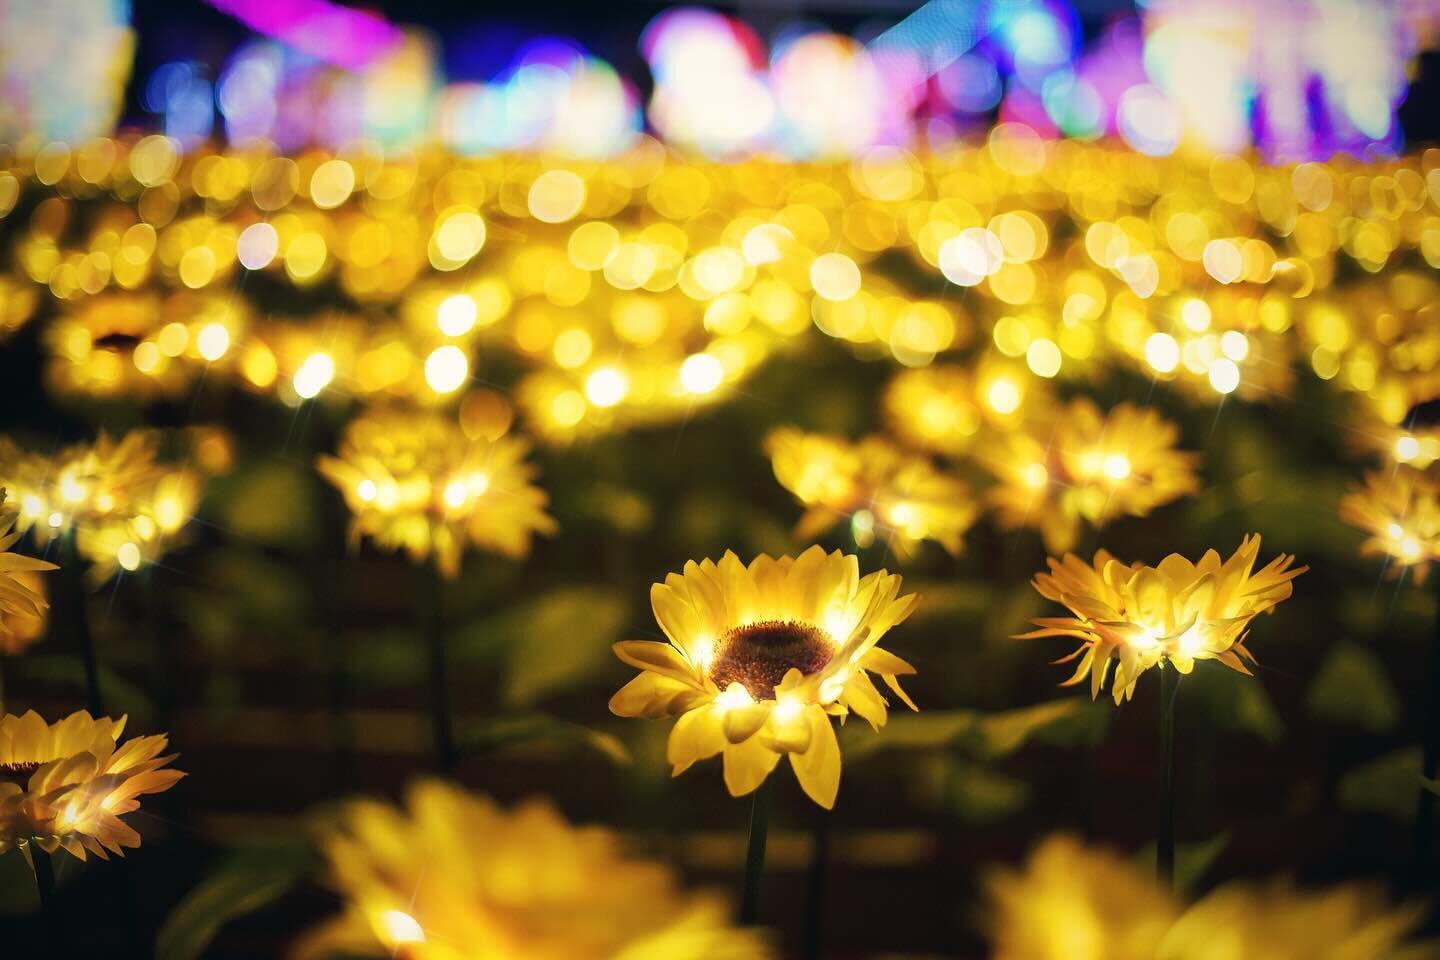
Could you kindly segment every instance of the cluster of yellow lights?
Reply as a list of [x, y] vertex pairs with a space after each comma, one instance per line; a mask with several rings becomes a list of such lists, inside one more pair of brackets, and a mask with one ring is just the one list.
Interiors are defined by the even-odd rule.
[[1387, 558], [1387, 573], [1394, 578], [1412, 570], [1416, 582], [1424, 582], [1432, 562], [1440, 561], [1440, 481], [1431, 473], [1402, 465], [1369, 472], [1362, 484], [1341, 499], [1340, 516], [1369, 535], [1360, 548], [1362, 553], [1383, 555]]
[[80, 444], [53, 451], [27, 451], [8, 438], [0, 436], [0, 472], [17, 509], [17, 526], [43, 544], [65, 536], [73, 536], [78, 554], [90, 563], [89, 575], [93, 582], [103, 582], [119, 571], [133, 572], [156, 560], [173, 546], [198, 504], [205, 474], [228, 468], [230, 453], [227, 438], [211, 429], [191, 430], [189, 464], [168, 463], [160, 459], [161, 437], [153, 431], [133, 431], [116, 440], [102, 434], [93, 444]]
[[[884, 146], [847, 162], [799, 166], [758, 159], [728, 165], [680, 159], [651, 139], [606, 162], [523, 155], [462, 158], [431, 148], [388, 155], [372, 143], [287, 157], [262, 146], [181, 150], [163, 135], [62, 145], [0, 158], [0, 218], [14, 218], [13, 275], [0, 278], [0, 337], [38, 310], [37, 286], [61, 304], [46, 334], [52, 386], [87, 393], [178, 392], [207, 369], [295, 404], [333, 392], [428, 401], [452, 398], [472, 381], [479, 358], [499, 349], [524, 362], [515, 397], [537, 435], [550, 440], [684, 416], [697, 404], [718, 399], [783, 344], [814, 331], [916, 369], [979, 341], [1012, 372], [989, 383], [982, 399], [1002, 416], [1019, 409], [1028, 391], [1053, 378], [1090, 379], [1109, 367], [1130, 368], [1214, 399], [1234, 392], [1260, 399], [1289, 389], [1296, 361], [1368, 399], [1383, 422], [1393, 425], [1440, 376], [1440, 289], [1428, 270], [1440, 264], [1440, 150], [1369, 164], [1340, 161], [1271, 167], [1243, 157], [1153, 159], [1108, 146], [1042, 141], [1020, 125], [1001, 123], [984, 143], [922, 155]], [[285, 288], [338, 294], [335, 313], [288, 318], [264, 305], [268, 294]]]

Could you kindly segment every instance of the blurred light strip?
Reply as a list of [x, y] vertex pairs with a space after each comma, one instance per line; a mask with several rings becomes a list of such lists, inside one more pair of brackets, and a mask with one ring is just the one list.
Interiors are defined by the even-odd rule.
[[871, 55], [912, 57], [928, 76], [938, 72], [974, 47], [983, 36], [988, 0], [932, 0], [872, 40], [867, 46]]
[[404, 39], [401, 30], [375, 15], [337, 5], [323, 0], [286, 0], [282, 4], [271, 0], [206, 0], [212, 7], [238, 20], [254, 31], [282, 42], [298, 51], [338, 67], [353, 71], [361, 71]]

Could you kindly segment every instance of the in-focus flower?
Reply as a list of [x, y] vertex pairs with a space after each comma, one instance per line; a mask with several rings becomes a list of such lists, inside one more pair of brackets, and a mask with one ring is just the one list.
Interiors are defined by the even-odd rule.
[[1175, 450], [1179, 429], [1153, 411], [1122, 403], [1104, 416], [1090, 400], [1080, 397], [1061, 410], [1052, 421], [1047, 418], [1029, 422], [1025, 428], [1002, 434], [996, 457], [981, 461], [1000, 482], [988, 493], [1002, 524], [1010, 528], [1037, 527], [1050, 552], [1071, 550], [1079, 537], [1082, 521], [1097, 527], [1120, 515], [1145, 516], [1155, 508], [1198, 489], [1194, 454]]
[[1036, 847], [1021, 870], [1003, 868], [992, 871], [986, 880], [994, 960], [1354, 960], [1395, 960], [1436, 956], [1437, 945], [1411, 939], [1425, 913], [1418, 905], [1393, 907], [1377, 890], [1350, 884], [1307, 892], [1286, 882], [1228, 882], [1189, 907], [1179, 902], [1147, 872], [1109, 852], [1086, 847], [1064, 835], [1047, 838]]
[[458, 576], [462, 552], [467, 544], [512, 557], [522, 557], [529, 552], [533, 533], [552, 534], [558, 526], [546, 512], [547, 494], [533, 483], [536, 468], [525, 460], [529, 443], [519, 438], [503, 436], [494, 440], [468, 437], [457, 422], [437, 412], [380, 410], [365, 412], [348, 425], [338, 457], [320, 456], [318, 470], [340, 489], [353, 515], [352, 537], [369, 536], [384, 549], [404, 549], [416, 563], [431, 555], [446, 577]]
[[87, 851], [103, 858], [140, 846], [141, 838], [121, 817], [140, 808], [138, 796], [166, 791], [185, 775], [167, 766], [177, 755], [162, 755], [169, 741], [165, 735], [142, 736], [118, 743], [127, 719], [95, 718], [81, 710], [51, 725], [31, 710], [23, 715], [0, 716], [0, 853], [20, 844], [33, 842], [48, 853], [62, 848], [83, 861]]
[[11, 532], [14, 522], [14, 515], [4, 509], [6, 491], [0, 487], [0, 655], [18, 653], [31, 643], [43, 629], [47, 601], [37, 573], [57, 568], [53, 563], [9, 551], [22, 535], [18, 532]]
[[1381, 554], [1395, 562], [1386, 569], [1391, 576], [1399, 576], [1411, 569], [1417, 584], [1425, 581], [1431, 562], [1440, 560], [1440, 483], [1416, 470], [1400, 467], [1367, 473], [1364, 484], [1341, 499], [1339, 507], [1341, 518], [1371, 535], [1360, 545], [1362, 555]]
[[1282, 554], [1259, 570], [1254, 569], [1260, 546], [1260, 536], [1247, 536], [1234, 554], [1224, 562], [1212, 548], [1196, 563], [1173, 553], [1153, 567], [1140, 563], [1125, 565], [1101, 549], [1089, 565], [1073, 554], [1047, 561], [1050, 573], [1038, 573], [1032, 584], [1046, 598], [1070, 608], [1074, 617], [1042, 618], [1033, 621], [1040, 629], [1021, 635], [1019, 639], [1058, 636], [1080, 639], [1081, 647], [1057, 663], [1080, 659], [1073, 675], [1064, 685], [1077, 684], [1090, 677], [1093, 698], [1098, 695], [1114, 663], [1112, 694], [1117, 704], [1133, 695], [1136, 682], [1144, 671], [1165, 661], [1183, 674], [1190, 673], [1196, 660], [1215, 659], [1238, 672], [1250, 673], [1244, 661], [1256, 662], [1244, 644], [1252, 618], [1272, 610], [1291, 595], [1293, 579], [1309, 568], [1291, 568], [1295, 557]]
[[927, 458], [906, 453], [882, 437], [872, 436], [853, 444], [842, 438], [825, 434], [808, 434], [790, 427], [773, 431], [764, 442], [777, 480], [808, 508], [797, 525], [794, 536], [803, 541], [815, 538], [842, 520], [849, 519], [858, 545], [867, 547], [877, 533], [901, 554], [912, 554], [921, 540], [934, 540], [952, 554], [961, 552], [963, 535], [976, 518], [976, 507], [964, 483], [937, 470]]
[[1041, 842], [1029, 856], [1022, 870], [995, 869], [986, 877], [985, 886], [990, 905], [989, 934], [993, 945], [992, 960], [1154, 960], [1156, 950], [1180, 910], [1176, 901], [1149, 876], [1115, 854], [1086, 847], [1070, 836], [1056, 835]]
[[493, 801], [439, 781], [427, 780], [410, 787], [405, 810], [370, 799], [351, 801], [341, 809], [337, 822], [324, 828], [321, 839], [332, 883], [347, 902], [343, 914], [303, 937], [292, 953], [294, 960], [340, 956], [403, 957], [414, 960], [761, 960], [774, 955], [758, 933], [731, 927], [723, 899], [702, 893], [687, 893], [666, 865], [628, 855], [618, 836], [603, 828], [572, 826], [545, 801], [531, 800], [506, 811]]
[[831, 718], [856, 713], [877, 729], [887, 720], [887, 704], [866, 672], [878, 673], [897, 697], [916, 710], [896, 679], [915, 670], [909, 663], [875, 645], [887, 631], [910, 615], [919, 597], [899, 594], [902, 579], [883, 570], [860, 578], [857, 557], [811, 547], [797, 558], [759, 556], [747, 566], [728, 550], [720, 561], [690, 562], [650, 590], [655, 616], [670, 642], [626, 641], [614, 646], [618, 658], [642, 671], [610, 700], [610, 710], [621, 717], [679, 716], [669, 738], [667, 756], [676, 776], [700, 760], [723, 754], [724, 779], [732, 797], [754, 791], [786, 755], [805, 793], [826, 809], [833, 807], [840, 779], [841, 757]]

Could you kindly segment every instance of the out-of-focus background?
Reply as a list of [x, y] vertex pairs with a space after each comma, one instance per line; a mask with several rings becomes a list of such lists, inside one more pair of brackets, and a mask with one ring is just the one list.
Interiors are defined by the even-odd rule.
[[[1084, 532], [1076, 546], [1137, 559], [1235, 549], [1245, 532], [1263, 532], [1262, 560], [1283, 550], [1311, 566], [1280, 613], [1257, 621], [1249, 645], [1262, 663], [1256, 679], [1207, 668], [1184, 680], [1180, 709], [1181, 864], [1204, 863], [1194, 882], [1289, 872], [1309, 881], [1394, 876], [1408, 854], [1434, 592], [1356, 553], [1363, 536], [1340, 521], [1335, 504], [1374, 459], [1374, 440], [1408, 412], [1347, 365], [1376, 311], [1337, 285], [1371, 280], [1352, 251], [1293, 321], [1302, 343], [1224, 390], [1215, 376], [1173, 380], [1141, 346], [1094, 375], [1072, 341], [1059, 379], [1026, 356], [1081, 286], [1064, 286], [1086, 247], [1075, 222], [1101, 220], [1073, 181], [1004, 195], [1042, 198], [1053, 249], [1076, 249], [1016, 300], [955, 283], [892, 251], [863, 262], [898, 297], [942, 304], [949, 334], [874, 346], [821, 309], [727, 384], [721, 400], [595, 426], [605, 384], [588, 380], [579, 412], [517, 400], [560, 531], [519, 562], [474, 552], [445, 593], [456, 714], [468, 749], [456, 778], [505, 800], [546, 793], [573, 819], [613, 824], [699, 882], [735, 888], [749, 804], [726, 797], [716, 762], [671, 780], [663, 755], [668, 723], [615, 719], [604, 705], [631, 673], [609, 653], [616, 639], [658, 638], [648, 587], [693, 558], [798, 551], [798, 504], [776, 481], [762, 438], [786, 423], [852, 437], [888, 429], [880, 397], [903, 369], [999, 361], [1034, 392], [1149, 405], [1180, 426], [1180, 448], [1200, 452], [1200, 493]], [[1072, 147], [1142, 157], [1157, 196], [1228, 157], [1303, 194], [1308, 169], [1347, 170], [1416, 152], [1437, 136], [1436, 2], [1121, 1], [746, 2], [702, 8], [643, 3], [273, 2], [6, 1], [0, 8], [0, 144], [33, 158], [49, 147], [162, 134], [159, 164], [194, 174], [204, 156], [258, 142], [313, 172], [320, 154], [405, 160], [435, 190], [426, 157], [566, 156], [581, 166], [663, 145], [693, 161], [864, 181], [866, 166], [997, 142], [1064, 158]], [[305, 815], [357, 791], [389, 795], [430, 765], [422, 645], [414, 611], [418, 573], [406, 558], [348, 542], [345, 502], [314, 470], [362, 403], [361, 390], [305, 390], [299, 375], [266, 391], [254, 369], [118, 388], [56, 331], [79, 315], [97, 349], [161, 319], [189, 323], [194, 302], [85, 299], [84, 281], [36, 271], [36, 226], [59, 214], [32, 191], [0, 223], [0, 304], [25, 317], [0, 326], [0, 430], [38, 451], [136, 427], [222, 426], [229, 436], [182, 544], [136, 574], [119, 573], [89, 595], [108, 697], [139, 732], [167, 730], [189, 776], [134, 817], [146, 844], [119, 863], [66, 867], [62, 879], [86, 915], [57, 933], [55, 957], [145, 948], [186, 893], [238, 857], [240, 888], [295, 851]], [[983, 957], [976, 889], [983, 864], [1018, 861], [1039, 837], [1063, 828], [1142, 854], [1154, 831], [1157, 682], [1121, 707], [1058, 686], [1066, 646], [1008, 639], [1049, 609], [1028, 583], [1048, 555], [1039, 535], [983, 517], [954, 556], [930, 542], [903, 559], [852, 517], [818, 538], [901, 572], [924, 601], [886, 643], [919, 667], [908, 689], [923, 709], [917, 724], [873, 741], [848, 727], [831, 881], [830, 957]], [[317, 328], [398, 316], [434, 273], [422, 261], [388, 297], [340, 275], [216, 273], [170, 286], [245, 308], [250, 323], [300, 316]], [[799, 932], [811, 806], [786, 773], [778, 786], [764, 918], [793, 943]], [[272, 957], [337, 902], [309, 881], [222, 926], [205, 957]], [[6, 664], [6, 706], [56, 717], [84, 701], [76, 650], [42, 641]], [[486, 343], [470, 355], [475, 383], [508, 395], [534, 357]], [[542, 283], [532, 293], [547, 320], [537, 356], [592, 307]], [[1438, 246], [1410, 237], [1385, 267], [1432, 281]], [[565, 250], [565, 232], [530, 234], [495, 221], [488, 243]], [[694, 225], [709, 214], [675, 182], [671, 219]], [[78, 222], [96, 193], [61, 183], [59, 195]], [[951, 472], [983, 488], [980, 454], [957, 457]], [[226, 203], [186, 186], [184, 198], [220, 218]], [[1128, 189], [1118, 178], [1093, 190], [1113, 207]], [[869, 228], [852, 226], [821, 249], [844, 248]], [[1201, 246], [1228, 226], [1205, 212]], [[1234, 213], [1236, 237], [1263, 218]], [[1340, 224], [1326, 255], [1351, 241]]]

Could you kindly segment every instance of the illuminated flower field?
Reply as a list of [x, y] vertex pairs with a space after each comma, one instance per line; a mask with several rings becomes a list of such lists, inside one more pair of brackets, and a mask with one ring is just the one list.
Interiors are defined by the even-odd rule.
[[1440, 10], [1335, 0], [905, 2], [887, 7], [596, 8], [549, 0], [506, 13], [453, 3], [220, 0], [163, 6], [72, 0], [0, 8], [0, 956], [428, 960], [1413, 960], [1440, 956], [1440, 300], [1440, 135], [1433, 110]]

